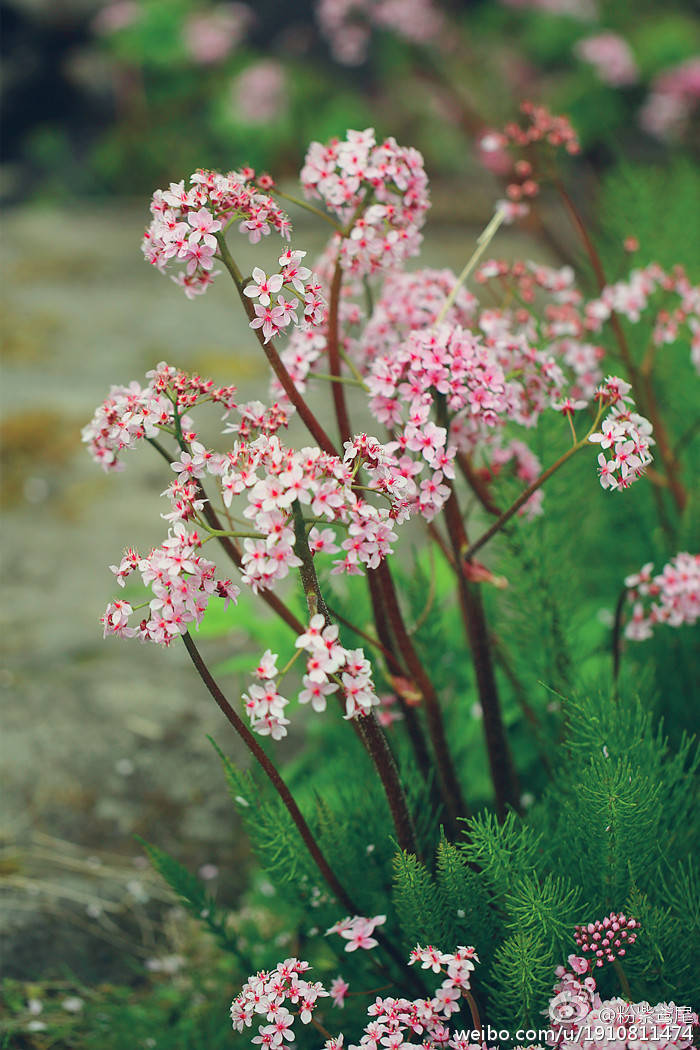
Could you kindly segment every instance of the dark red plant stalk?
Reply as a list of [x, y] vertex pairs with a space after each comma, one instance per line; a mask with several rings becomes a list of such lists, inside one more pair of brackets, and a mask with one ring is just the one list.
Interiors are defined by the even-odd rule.
[[491, 775], [495, 796], [496, 809], [499, 820], [505, 819], [508, 808], [518, 809], [518, 792], [514, 768], [505, 730], [490, 649], [488, 632], [480, 593], [477, 586], [470, 584], [461, 570], [463, 552], [468, 546], [467, 536], [454, 490], [452, 488], [444, 509], [447, 530], [458, 569], [458, 589], [463, 619], [473, 661], [478, 694], [482, 710], [484, 731]]

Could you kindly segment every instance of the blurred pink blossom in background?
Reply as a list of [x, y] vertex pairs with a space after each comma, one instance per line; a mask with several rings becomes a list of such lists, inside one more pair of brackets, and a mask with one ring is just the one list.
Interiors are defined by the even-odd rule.
[[616, 33], [605, 32], [587, 37], [577, 42], [574, 49], [575, 53], [579, 58], [593, 66], [600, 80], [611, 86], [618, 87], [635, 83], [638, 79], [638, 71], [632, 50], [626, 41]]
[[347, 65], [359, 65], [366, 59], [372, 27], [385, 28], [412, 42], [428, 42], [435, 39], [443, 28], [443, 16], [433, 5], [432, 0], [318, 0], [317, 15], [322, 32], [329, 41], [332, 52], [337, 61]]
[[99, 35], [108, 35], [127, 27], [137, 20], [140, 15], [139, 5], [133, 0], [115, 0], [115, 2], [107, 4], [96, 13], [92, 23], [93, 31]]
[[687, 121], [700, 100], [700, 56], [695, 56], [676, 66], [659, 74], [652, 83], [650, 94], [640, 112], [639, 121], [642, 128], [650, 134], [663, 139], [673, 138], [682, 132]]
[[221, 62], [242, 40], [252, 19], [252, 11], [243, 3], [222, 3], [205, 12], [195, 13], [187, 19], [184, 29], [184, 43], [191, 56], [196, 62], [206, 65]]
[[597, 6], [594, 0], [501, 0], [504, 5], [515, 8], [526, 8], [546, 11], [555, 14], [565, 15], [583, 20], [594, 20], [597, 16]]
[[232, 81], [232, 99], [236, 116], [247, 123], [260, 125], [269, 123], [281, 116], [286, 107], [287, 89], [284, 67], [275, 59], [265, 59], [250, 65]]

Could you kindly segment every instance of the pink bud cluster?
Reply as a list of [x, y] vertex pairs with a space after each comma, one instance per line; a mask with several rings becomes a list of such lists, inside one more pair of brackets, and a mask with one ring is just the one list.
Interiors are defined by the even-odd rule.
[[[617, 377], [608, 377], [595, 395], [602, 403], [611, 405], [611, 412], [602, 423], [601, 430], [589, 435], [589, 441], [600, 445], [603, 450], [598, 456], [598, 471], [602, 488], [624, 490], [644, 475], [646, 466], [653, 461], [650, 448], [654, 443], [651, 423], [646, 419], [632, 410], [633, 402], [629, 394], [630, 384]], [[611, 458], [606, 458], [606, 450]]]
[[[696, 369], [700, 372], [700, 286], [691, 284], [683, 267], [677, 265], [669, 273], [655, 262], [644, 268], [633, 270], [626, 281], [620, 281], [606, 287], [598, 298], [587, 303], [585, 309], [588, 328], [596, 332], [615, 312], [633, 323], [639, 322], [643, 314], [650, 306], [655, 293], [663, 291], [662, 308], [657, 311], [653, 324], [652, 345], [657, 348], [674, 343], [679, 339], [684, 327], [690, 333], [691, 359]], [[675, 303], [670, 301], [671, 297], [677, 297], [679, 301]]]
[[334, 58], [345, 65], [358, 65], [366, 60], [372, 27], [384, 28], [409, 41], [417, 43], [430, 42], [438, 35], [443, 25], [443, 16], [430, 0], [319, 0], [315, 11], [323, 34], [328, 39]]
[[383, 925], [386, 921], [386, 915], [380, 915], [368, 918], [360, 916], [348, 917], [334, 924], [326, 931], [326, 935], [337, 934], [346, 941], [345, 951], [350, 953], [359, 949], [369, 950], [377, 946], [379, 942], [372, 936], [377, 926]]
[[[350, 650], [344, 648], [338, 639], [338, 626], [326, 624], [322, 614], [315, 614], [311, 619], [307, 630], [296, 638], [295, 647], [307, 653], [306, 670], [303, 677], [303, 688], [298, 697], [299, 704], [310, 703], [314, 711], [321, 712], [326, 709], [327, 697], [340, 689], [345, 703], [345, 718], [349, 719], [366, 715], [372, 707], [380, 703], [375, 691], [370, 664], [361, 648]], [[286, 736], [289, 719], [285, 717], [284, 711], [289, 702], [279, 691], [275, 681], [279, 674], [276, 664], [279, 656], [267, 649], [254, 672], [256, 680], [242, 697], [254, 731], [263, 736], [269, 735], [276, 741]]]
[[213, 269], [217, 248], [216, 234], [222, 231], [232, 221], [240, 220], [239, 228], [254, 245], [273, 230], [289, 240], [291, 225], [287, 215], [270, 196], [262, 192], [252, 181], [255, 173], [250, 169], [225, 174], [200, 169], [190, 177], [191, 188], [186, 189], [183, 181], [170, 184], [168, 190], [158, 190], [154, 193], [150, 208], [153, 218], [144, 235], [142, 250], [148, 262], [164, 273], [172, 260], [185, 265], [173, 278], [189, 298], [204, 293], [217, 274]]
[[134, 637], [168, 646], [173, 638], [186, 632], [190, 624], [201, 622], [211, 596], [215, 594], [235, 603], [240, 590], [229, 579], [216, 581], [216, 565], [199, 554], [201, 539], [196, 532], [188, 533], [182, 523], [177, 522], [162, 545], [153, 549], [147, 557], [143, 558], [129, 548], [119, 565], [111, 567], [121, 587], [133, 572], [139, 572], [143, 584], [151, 589], [154, 598], [144, 604], [150, 610], [141, 620], [138, 627], [130, 626], [130, 618], [135, 610], [127, 601], [117, 601], [109, 604], [102, 620], [105, 636]]
[[295, 1038], [293, 1024], [297, 1016], [304, 1025], [311, 1023], [319, 1000], [330, 995], [320, 982], [311, 982], [302, 977], [310, 968], [309, 963], [293, 958], [280, 962], [273, 971], [260, 971], [249, 979], [233, 1002], [230, 1010], [233, 1028], [239, 1032], [251, 1027], [257, 1018], [262, 1018], [264, 1022], [257, 1027], [258, 1035], [251, 1041], [263, 1050], [271, 1050], [284, 1046], [287, 1041], [293, 1042]]
[[[107, 471], [123, 470], [123, 464], [118, 458], [120, 451], [134, 449], [138, 440], [156, 438], [161, 427], [173, 425], [176, 407], [179, 414], [207, 401], [222, 404], [228, 411], [236, 407], [234, 386], [217, 387], [212, 380], [190, 375], [162, 362], [146, 375], [150, 382], [143, 389], [135, 380], [127, 386], [113, 386], [108, 397], [98, 408], [93, 419], [82, 431], [82, 441], [88, 444], [92, 458]], [[180, 423], [184, 433], [189, 433], [190, 422], [185, 415], [180, 415]]]
[[[566, 1046], [575, 1050], [688, 1050], [695, 1045], [692, 1028], [698, 1025], [698, 1015], [689, 1008], [676, 1006], [674, 1002], [652, 1005], [647, 1002], [633, 1003], [621, 998], [602, 1000], [592, 973], [592, 962], [581, 956], [569, 955], [567, 968], [561, 965], [556, 969], [557, 981], [547, 1011], [550, 1027], [547, 1037], [547, 1045], [554, 1047]], [[576, 928], [588, 931], [588, 926]]]
[[694, 555], [681, 551], [665, 565], [660, 574], [652, 577], [653, 563], [645, 564], [639, 573], [625, 577], [625, 584], [628, 589], [627, 598], [633, 607], [632, 615], [625, 627], [625, 637], [639, 642], [652, 636], [654, 626], [664, 623], [675, 627], [695, 624], [700, 616], [700, 555]]
[[574, 931], [574, 939], [581, 952], [592, 956], [592, 961], [597, 967], [601, 967], [607, 962], [612, 962], [625, 956], [627, 947], [633, 945], [637, 937], [637, 931], [640, 925], [638, 921], [621, 913], [612, 912], [601, 920], [575, 926]]
[[345, 272], [358, 276], [397, 267], [406, 259], [417, 253], [421, 240], [420, 230], [429, 207], [428, 184], [421, 154], [416, 149], [400, 147], [392, 137], [377, 144], [373, 128], [361, 132], [349, 131], [345, 140], [334, 139], [327, 146], [314, 141], [309, 148], [300, 177], [307, 198], [320, 198], [327, 207], [346, 226], [342, 233], [336, 234], [331, 245]]
[[[522, 125], [514, 121], [507, 123], [502, 132], [488, 131], [482, 138], [479, 145], [484, 154], [500, 157], [507, 148], [529, 151], [528, 157], [533, 158], [532, 148], [545, 144], [555, 149], [564, 148], [568, 154], [580, 153], [580, 146], [576, 133], [567, 117], [552, 114], [545, 106], [526, 101], [521, 104], [520, 110], [524, 118]], [[508, 200], [499, 203], [509, 222], [528, 213], [529, 208], [524, 202], [535, 197], [539, 192], [538, 176], [534, 160], [521, 157], [513, 164], [506, 190]]]

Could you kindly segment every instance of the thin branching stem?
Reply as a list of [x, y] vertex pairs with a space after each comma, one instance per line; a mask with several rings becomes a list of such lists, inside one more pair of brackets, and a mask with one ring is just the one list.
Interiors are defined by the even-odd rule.
[[[281, 359], [271, 340], [265, 341], [261, 328], [256, 328], [255, 333], [263, 351], [275, 375], [280, 382], [291, 402], [297, 410], [302, 421], [320, 448], [331, 455], [337, 455], [337, 451], [318, 419], [299, 392], [293, 380]], [[242, 276], [229, 251], [223, 233], [218, 233], [216, 237], [222, 262], [226, 267], [235, 283], [247, 315], [251, 321], [255, 316], [254, 308], [249, 298], [244, 295], [244, 285]]]
[[[613, 310], [610, 315], [610, 323], [619, 347], [621, 357], [628, 370], [640, 410], [652, 423], [655, 439], [677, 510], [682, 513], [687, 503], [687, 493], [679, 475], [679, 466], [661, 416], [651, 378], [651, 370], [638, 367], [633, 357], [618, 315]], [[601, 260], [583, 219], [563, 184], [557, 180], [555, 184], [567, 212], [584, 246], [594, 272], [598, 286], [601, 293], [608, 283]]]

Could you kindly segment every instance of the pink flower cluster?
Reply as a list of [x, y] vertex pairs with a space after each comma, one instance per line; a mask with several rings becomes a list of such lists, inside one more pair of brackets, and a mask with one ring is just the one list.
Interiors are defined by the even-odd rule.
[[[295, 647], [308, 653], [302, 691], [298, 695], [299, 704], [310, 703], [314, 711], [321, 712], [326, 709], [327, 697], [340, 689], [345, 701], [345, 718], [350, 719], [367, 714], [372, 707], [380, 703], [372, 678], [371, 666], [362, 649], [348, 650], [338, 640], [338, 626], [326, 624], [322, 614], [315, 614], [311, 619], [307, 630], [296, 638]], [[279, 674], [276, 664], [279, 656], [267, 649], [254, 672], [256, 681], [243, 696], [252, 729], [260, 735], [269, 735], [276, 740], [286, 737], [289, 721], [283, 713], [290, 701], [280, 694], [274, 680]]]
[[278, 119], [284, 114], [289, 98], [289, 91], [285, 70], [282, 63], [272, 58], [266, 58], [248, 65], [232, 82], [231, 101], [236, 119], [255, 126], [266, 125]]
[[617, 33], [609, 32], [602, 32], [584, 38], [578, 41], [574, 48], [574, 52], [579, 58], [593, 66], [600, 80], [613, 87], [627, 86], [637, 82], [639, 74], [633, 53], [627, 41]]
[[655, 137], [666, 140], [677, 138], [683, 134], [700, 102], [700, 57], [693, 56], [680, 64], [659, 74], [652, 83], [651, 90], [639, 114], [639, 123], [644, 130]]
[[639, 642], [652, 636], [654, 626], [663, 623], [673, 626], [694, 625], [700, 617], [700, 555], [693, 555], [681, 551], [664, 566], [660, 574], [653, 576], [653, 563], [645, 564], [639, 573], [625, 577], [625, 585], [628, 589], [627, 597], [633, 608], [632, 614], [625, 628], [625, 637]]
[[[303, 306], [303, 322], [305, 327], [320, 322], [325, 314], [324, 303], [319, 282], [311, 270], [300, 264], [306, 252], [288, 250], [278, 259], [280, 271], [268, 277], [260, 267], [253, 268], [251, 280], [245, 285], [244, 296], [258, 301], [254, 304], [255, 316], [249, 326], [254, 329], [262, 329], [265, 344], [290, 325], [299, 326], [298, 310]], [[280, 294], [283, 290], [292, 296], [291, 300]], [[273, 304], [272, 296], [277, 296]]]
[[239, 1032], [251, 1027], [256, 1018], [262, 1018], [264, 1023], [258, 1025], [258, 1035], [251, 1040], [263, 1050], [273, 1050], [295, 1040], [293, 1025], [297, 1016], [304, 1025], [311, 1023], [319, 999], [330, 995], [320, 982], [310, 982], [301, 976], [310, 969], [309, 963], [291, 958], [281, 963], [272, 971], [260, 971], [249, 979], [233, 1002], [230, 1010], [233, 1028]]
[[[676, 266], [669, 273], [656, 263], [652, 263], [645, 268], [633, 270], [626, 281], [620, 281], [606, 287], [598, 298], [587, 302], [585, 309], [587, 327], [592, 331], [598, 331], [614, 312], [623, 316], [632, 323], [637, 323], [651, 304], [654, 293], [663, 292], [662, 308], [658, 310], [653, 321], [652, 344], [657, 348], [676, 342], [685, 326], [691, 335], [691, 360], [700, 373], [700, 286], [692, 284], [682, 266]], [[671, 298], [677, 297], [679, 301], [675, 304]]]
[[397, 267], [406, 259], [417, 253], [421, 240], [420, 230], [429, 207], [428, 184], [421, 154], [416, 149], [400, 147], [392, 137], [378, 144], [372, 128], [361, 131], [348, 131], [345, 141], [335, 139], [326, 145], [316, 142], [310, 145], [300, 177], [306, 196], [321, 199], [326, 206], [345, 226], [344, 232], [335, 235], [331, 247], [346, 271], [357, 276]]
[[216, 234], [225, 229], [230, 222], [240, 220], [239, 230], [248, 236], [250, 243], [256, 244], [273, 230], [289, 240], [291, 227], [288, 217], [270, 196], [260, 191], [253, 181], [255, 174], [251, 168], [226, 174], [198, 169], [190, 178], [191, 187], [186, 190], [184, 181], [170, 184], [168, 190], [155, 190], [150, 208], [153, 218], [144, 235], [142, 250], [147, 261], [164, 273], [172, 260], [185, 266], [173, 279], [183, 289], [188, 298], [204, 293], [219, 271], [212, 271], [217, 251]]
[[[176, 406], [179, 414], [206, 401], [222, 404], [228, 411], [236, 407], [234, 386], [217, 387], [212, 379], [204, 380], [197, 376], [192, 376], [162, 362], [146, 375], [150, 382], [143, 389], [135, 380], [127, 386], [113, 386], [107, 399], [98, 407], [92, 421], [82, 429], [82, 440], [89, 445], [91, 457], [106, 471], [118, 471], [123, 469], [123, 464], [118, 458], [120, 451], [134, 449], [139, 440], [156, 438], [161, 428], [173, 426]], [[180, 415], [180, 424], [186, 435], [191, 424], [186, 415]]]
[[[452, 955], [418, 945], [411, 954], [410, 963], [419, 962], [436, 973], [442, 972], [447, 975], [434, 997], [412, 1000], [400, 997], [376, 997], [367, 1010], [369, 1019], [356, 1050], [377, 1050], [378, 1045], [394, 1050], [402, 1046], [417, 1045], [416, 1038], [426, 1050], [467, 1050], [468, 1045], [458, 1033], [452, 1033], [447, 1024], [451, 1016], [460, 1009], [460, 997], [470, 988], [470, 975], [478, 958], [472, 947], [459, 947]], [[293, 1022], [297, 1015], [305, 1025], [312, 1020], [318, 999], [330, 995], [318, 982], [312, 984], [300, 976], [310, 968], [308, 963], [289, 958], [270, 972], [263, 971], [250, 978], [231, 1005], [231, 1016], [234, 1029], [240, 1032], [252, 1026], [256, 1016], [262, 1016], [267, 1023], [258, 1027], [258, 1035], [252, 1041], [263, 1049], [279, 1047], [294, 1039]], [[384, 915], [369, 919], [356, 916], [335, 924], [327, 933], [338, 933], [348, 941], [347, 951], [374, 947], [377, 942], [371, 935], [376, 927], [385, 921]], [[348, 987], [340, 977], [333, 982], [331, 993], [341, 1007]], [[326, 1041], [324, 1050], [342, 1050], [345, 1037], [341, 1034]], [[286, 1003], [297, 1008], [290, 1010]]]
[[348, 917], [336, 923], [326, 931], [326, 936], [333, 934], [338, 934], [346, 941], [345, 952], [353, 952], [360, 948], [369, 950], [377, 946], [379, 942], [372, 936], [377, 926], [383, 925], [386, 921], [386, 915], [379, 915], [371, 918], [367, 918], [360, 916]]
[[[484, 262], [475, 273], [475, 280], [482, 285], [488, 283], [494, 294], [508, 295], [515, 292], [521, 304], [515, 311], [501, 310], [499, 316], [508, 321], [511, 331], [525, 337], [528, 344], [538, 342], [538, 334], [547, 351], [570, 377], [568, 392], [572, 398], [591, 399], [602, 376], [599, 363], [604, 355], [604, 347], [590, 342], [590, 331], [600, 327], [599, 323], [592, 324], [587, 316], [583, 295], [575, 286], [574, 270], [567, 266], [557, 269], [530, 262], [495, 260]], [[543, 292], [551, 300], [542, 304], [537, 316], [526, 307], [541, 298]], [[528, 356], [526, 352], [523, 356], [526, 363]]]
[[507, 7], [520, 8], [544, 11], [559, 15], [572, 17], [583, 20], [594, 20], [598, 14], [596, 0], [501, 0]]
[[[632, 410], [633, 402], [629, 394], [630, 384], [616, 377], [607, 377], [597, 394], [602, 403], [611, 405], [611, 412], [602, 423], [601, 430], [589, 435], [589, 441], [600, 445], [602, 450], [598, 456], [598, 471], [602, 487], [623, 490], [644, 475], [646, 466], [652, 461], [650, 448], [654, 443], [651, 424], [643, 417]], [[606, 451], [611, 458], [606, 458]]]
[[[674, 1002], [651, 1005], [647, 1002], [633, 1003], [621, 998], [602, 1000], [591, 972], [592, 965], [586, 958], [569, 955], [567, 968], [559, 966], [556, 971], [558, 979], [547, 1011], [551, 1026], [547, 1039], [548, 1045], [555, 1047], [565, 1046], [579, 1050], [665, 1050], [671, 1048], [686, 1050], [694, 1046], [692, 1028], [698, 1024], [698, 1015], [688, 1008], [676, 1006]], [[684, 1024], [678, 1022], [679, 1016], [686, 1019]]]
[[582, 953], [593, 955], [592, 961], [597, 967], [601, 967], [606, 963], [624, 957], [627, 947], [633, 945], [637, 937], [637, 931], [640, 925], [638, 921], [621, 913], [612, 912], [601, 920], [596, 920], [587, 924], [577, 925], [574, 929], [574, 940]]
[[[551, 355], [533, 345], [537, 333], [529, 323], [522, 325], [505, 311], [476, 309], [476, 300], [464, 292], [449, 314], [449, 323], [433, 324], [450, 282], [446, 276], [420, 273], [391, 276], [359, 343], [357, 352], [371, 397], [370, 406], [375, 417], [389, 428], [396, 439], [386, 447], [395, 455], [394, 469], [407, 476], [409, 504], [430, 520], [441, 509], [450, 492], [444, 480], [454, 478], [453, 460], [457, 452], [490, 454], [496, 468], [517, 455], [516, 446], [500, 449], [500, 433], [507, 422], [531, 427], [564, 388], [564, 372]], [[449, 432], [430, 418], [441, 400], [449, 417]], [[526, 463], [537, 462], [531, 454], [519, 463], [526, 470]], [[420, 483], [417, 478], [427, 468], [429, 476]], [[425, 284], [425, 296], [418, 294], [417, 285]], [[538, 474], [528, 472], [530, 482]]]
[[430, 42], [439, 34], [443, 26], [443, 17], [431, 0], [319, 0], [316, 11], [321, 30], [329, 41], [333, 55], [337, 61], [347, 65], [358, 65], [365, 61], [373, 27], [384, 28], [407, 40], [418, 43]]
[[186, 19], [183, 29], [183, 41], [187, 50], [195, 62], [204, 65], [214, 65], [224, 60], [230, 52], [240, 44], [253, 18], [252, 9], [243, 3], [227, 2], [217, 4], [208, 10], [194, 12]]
[[127, 550], [119, 566], [111, 566], [120, 586], [124, 586], [127, 578], [137, 570], [145, 586], [150, 587], [154, 597], [148, 602], [142, 603], [150, 610], [137, 627], [129, 626], [130, 618], [135, 610], [127, 601], [117, 601], [109, 604], [102, 620], [105, 636], [134, 637], [166, 646], [178, 635], [184, 634], [191, 623], [200, 623], [212, 594], [217, 594], [235, 603], [240, 590], [229, 580], [216, 580], [216, 566], [198, 553], [202, 541], [196, 532], [188, 533], [183, 524], [178, 522], [160, 547], [155, 547], [145, 559], [132, 550]]
[[[386, 468], [384, 446], [370, 438], [372, 452], [361, 453], [354, 465], [349, 451], [343, 461], [316, 448], [289, 449], [281, 444], [278, 438], [262, 435], [251, 443], [240, 443], [228, 454], [210, 459], [207, 469], [218, 477], [225, 506], [230, 508], [234, 494], [245, 494], [248, 502], [242, 513], [258, 531], [244, 541], [243, 565], [245, 572], [243, 580], [256, 591], [272, 587], [299, 563], [293, 551], [292, 507], [294, 503], [307, 507], [314, 518], [344, 527], [348, 535], [341, 542], [342, 557], [335, 561], [332, 573], [360, 574], [363, 566], [374, 569], [391, 550], [396, 536], [392, 529], [393, 519], [399, 515], [403, 499], [403, 489]], [[354, 478], [360, 463], [367, 469], [370, 486], [389, 498], [390, 506], [377, 507], [365, 499], [353, 488]], [[338, 553], [332, 530], [314, 528], [308, 535], [312, 553]]]
[[[580, 153], [580, 146], [576, 133], [567, 117], [552, 114], [546, 107], [527, 101], [521, 104], [520, 110], [524, 117], [523, 126], [515, 121], [507, 123], [502, 132], [489, 130], [480, 138], [479, 147], [481, 152], [501, 159], [508, 148], [520, 151], [543, 143], [555, 149], [564, 148], [568, 154]], [[530, 208], [522, 202], [537, 196], [539, 189], [536, 170], [532, 160], [521, 158], [514, 163], [506, 190], [508, 200], [497, 202], [509, 222], [526, 214]], [[508, 170], [502, 160], [498, 161], [504, 175]]]

